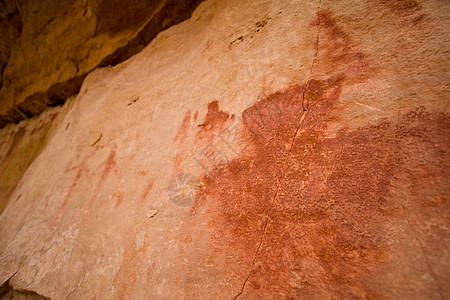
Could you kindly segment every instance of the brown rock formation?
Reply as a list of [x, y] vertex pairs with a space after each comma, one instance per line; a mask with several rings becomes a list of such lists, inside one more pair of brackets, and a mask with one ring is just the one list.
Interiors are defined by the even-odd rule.
[[0, 34], [2, 38], [0, 45], [0, 65], [1, 69], [0, 86], [0, 127], [41, 113], [46, 107], [63, 103], [68, 97], [78, 93], [83, 80], [89, 72], [96, 68], [119, 63], [129, 58], [140, 51], [161, 31], [188, 18], [200, 0], [181, 1], [177, 0], [159, 1], [124, 1], [104, 0], [98, 1], [48, 0], [41, 2], [29, 0], [20, 2], [8, 0], [0, 2]]

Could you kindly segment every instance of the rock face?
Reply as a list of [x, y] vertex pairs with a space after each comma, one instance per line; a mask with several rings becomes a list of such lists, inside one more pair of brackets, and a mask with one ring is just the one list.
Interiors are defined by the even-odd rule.
[[55, 119], [62, 110], [60, 106], [45, 111], [39, 118], [21, 122], [19, 126], [9, 126], [0, 131], [0, 143], [1, 147], [0, 162], [0, 212], [2, 212], [8, 203], [9, 197], [17, 186], [26, 170], [43, 149], [55, 126], [53, 126]]
[[19, 150], [34, 143], [31, 131], [45, 123], [35, 139], [42, 142], [22, 176], [3, 195], [6, 208], [0, 217], [0, 279], [13, 291], [27, 291], [52, 299], [332, 299], [337, 298], [450, 299], [449, 221], [450, 125], [448, 102], [448, 48], [449, 5], [443, 1], [246, 1], [206, 1], [197, 8], [190, 19], [159, 34], [143, 51], [117, 66], [97, 69], [86, 77], [78, 95], [60, 107], [17, 125], [9, 124], [2, 131], [1, 165], [11, 165], [23, 155]]
[[31, 0], [19, 1], [6, 0], [0, 3], [0, 34], [2, 38], [0, 45], [0, 128], [10, 122], [16, 122], [40, 113], [48, 106], [60, 104], [70, 96], [78, 92], [84, 77], [96, 67], [116, 64], [127, 59], [141, 50], [161, 31], [187, 18], [200, 0], [136, 1], [121, 1], [109, 0], [91, 1], [57, 0], [35, 1]]

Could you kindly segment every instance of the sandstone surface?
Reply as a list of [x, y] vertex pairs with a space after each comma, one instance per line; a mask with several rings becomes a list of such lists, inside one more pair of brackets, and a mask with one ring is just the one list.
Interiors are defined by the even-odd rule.
[[70, 96], [78, 93], [83, 79], [95, 68], [120, 63], [143, 49], [160, 31], [188, 18], [200, 0], [129, 0], [125, 1], [105, 0], [92, 1], [88, 0], [79, 1], [71, 0], [49, 0], [41, 1], [27, 0], [19, 1], [8, 0], [0, 2], [0, 86], [0, 127], [39, 114], [49, 106], [61, 104]]
[[13, 166], [24, 154], [34, 153], [19, 177], [9, 170], [1, 179], [14, 175], [10, 185], [2, 183], [4, 210], [0, 217], [0, 281], [11, 289], [10, 293], [25, 291], [53, 299], [450, 299], [449, 219], [450, 127], [448, 96], [449, 4], [443, 0], [362, 1], [287, 1], [206, 1], [199, 5], [189, 19], [162, 32], [137, 55], [116, 66], [97, 69], [86, 77], [78, 94], [63, 105], [36, 118], [2, 128], [1, 166]]

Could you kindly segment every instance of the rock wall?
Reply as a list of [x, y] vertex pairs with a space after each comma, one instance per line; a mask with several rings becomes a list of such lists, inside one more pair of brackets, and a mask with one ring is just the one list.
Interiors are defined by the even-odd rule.
[[104, 0], [97, 1], [85, 0], [81, 1], [67, 0], [63, 1], [55, 0], [37, 1], [29, 0], [17, 1], [8, 0], [0, 2], [0, 34], [2, 38], [0, 45], [0, 128], [11, 122], [16, 122], [39, 114], [49, 106], [58, 105], [79, 91], [83, 80], [93, 69], [122, 62], [140, 51], [161, 31], [188, 18], [200, 0], [143, 0], [124, 1]]
[[[353, 298], [398, 299], [445, 299], [450, 297], [449, 222], [450, 135], [448, 89], [449, 4], [442, 0], [370, 1], [292, 1], [209, 1], [201, 3], [189, 19], [160, 33], [144, 50], [114, 67], [97, 68], [86, 77], [78, 94], [59, 107], [17, 125], [11, 124], [2, 129], [1, 165], [11, 166], [27, 153], [32, 153], [21, 176], [5, 171], [1, 177], [16, 176], [11, 185], [2, 179], [2, 202], [6, 207], [0, 217], [0, 279], [10, 291], [27, 291], [51, 299], [341, 299]], [[37, 147], [32, 149], [33, 129], [41, 126]]]

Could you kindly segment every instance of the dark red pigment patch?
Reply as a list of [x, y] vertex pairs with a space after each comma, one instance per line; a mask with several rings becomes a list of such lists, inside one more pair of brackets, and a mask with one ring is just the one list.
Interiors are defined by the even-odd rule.
[[204, 120], [202, 124], [197, 125], [200, 129], [196, 135], [197, 140], [209, 140], [213, 139], [215, 134], [222, 129], [226, 122], [226, 121], [230, 119], [230, 115], [227, 113], [219, 109], [219, 101], [213, 101], [208, 104], [208, 108], [207, 113]]
[[[317, 30], [317, 54], [315, 58], [314, 73], [337, 74], [326, 80], [309, 80], [306, 85], [296, 86], [267, 97], [243, 112], [243, 128], [240, 134], [251, 145], [241, 156], [226, 162], [220, 162], [201, 178], [204, 187], [196, 195], [190, 218], [184, 225], [187, 233], [180, 240], [192, 241], [208, 232], [208, 250], [201, 254], [196, 250], [190, 257], [199, 261], [210, 260], [225, 274], [223, 281], [235, 288], [231, 296], [261, 299], [277, 297], [286, 299], [381, 298], [389, 294], [390, 280], [382, 266], [390, 266], [391, 243], [399, 236], [392, 236], [387, 224], [405, 223], [404, 207], [413, 212], [408, 217], [425, 227], [429, 226], [416, 216], [427, 216], [426, 222], [432, 219], [442, 221], [441, 211], [448, 211], [448, 199], [446, 188], [450, 174], [450, 127], [448, 115], [427, 113], [422, 109], [412, 111], [395, 121], [387, 120], [352, 131], [346, 129], [330, 133], [330, 112], [334, 110], [344, 84], [363, 82], [375, 75], [375, 69], [369, 66], [367, 57], [337, 23], [331, 13], [325, 10], [318, 13], [318, 19], [312, 24]], [[424, 239], [431, 245], [437, 245], [445, 236], [443, 230], [434, 229]], [[199, 270], [194, 267], [187, 275], [194, 274]], [[397, 273], [411, 270], [407, 267]]]
[[104, 169], [102, 175], [100, 179], [99, 186], [101, 186], [106, 179], [112, 168], [116, 166], [115, 157], [117, 149], [117, 145], [114, 145], [111, 150], [107, 159], [104, 164]]
[[[244, 284], [243, 296], [247, 292], [256, 297], [275, 295], [296, 298], [321, 297], [376, 297], [383, 277], [373, 275], [389, 251], [385, 223], [400, 216], [401, 199], [391, 197], [392, 182], [406, 180], [400, 176], [406, 167], [423, 158], [409, 155], [418, 149], [426, 150], [431, 169], [417, 181], [423, 184], [435, 175], [442, 179], [450, 176], [449, 138], [450, 128], [448, 116], [427, 113], [422, 110], [409, 112], [396, 125], [386, 121], [351, 131], [343, 128], [332, 138], [325, 136], [328, 125], [326, 116], [338, 100], [344, 77], [337, 76], [325, 81], [311, 80], [304, 95], [310, 100], [309, 110], [304, 116], [301, 103], [304, 87], [296, 86], [262, 100], [243, 112], [245, 130], [241, 133], [251, 139], [252, 145], [249, 152], [241, 157], [215, 166], [211, 173], [202, 178], [204, 188], [197, 196], [191, 211], [193, 215], [202, 212], [212, 215], [214, 232], [221, 232], [220, 238], [210, 241], [217, 254], [228, 248], [242, 257], [255, 258], [254, 264], [243, 266], [239, 273]], [[439, 203], [444, 210], [446, 201]], [[424, 201], [418, 196], [417, 203]]]
[[96, 186], [90, 201], [87, 203], [88, 207], [89, 211], [91, 207], [92, 206], [94, 201], [96, 200], [98, 195], [108, 176], [113, 168], [117, 165], [115, 159], [115, 157], [117, 149], [117, 145], [113, 145], [112, 149], [110, 151], [109, 155], [107, 159], [104, 163], [104, 168], [101, 176], [99, 181]]
[[362, 82], [374, 75], [375, 69], [369, 66], [368, 60], [365, 54], [354, 42], [351, 37], [337, 22], [337, 20], [329, 10], [322, 10], [318, 12], [317, 19], [311, 24], [311, 28], [317, 28], [318, 34], [318, 38], [316, 43], [318, 61], [316, 67], [319, 67], [323, 73], [328, 74], [345, 73], [347, 84], [352, 83]]
[[82, 175], [84, 173], [88, 174], [89, 170], [87, 166], [87, 162], [91, 157], [93, 153], [92, 150], [91, 152], [87, 154], [79, 164], [71, 168], [71, 170], [76, 170], [76, 173], [74, 178], [64, 199], [62, 204], [61, 209], [63, 209], [67, 206], [68, 201], [75, 190]]

